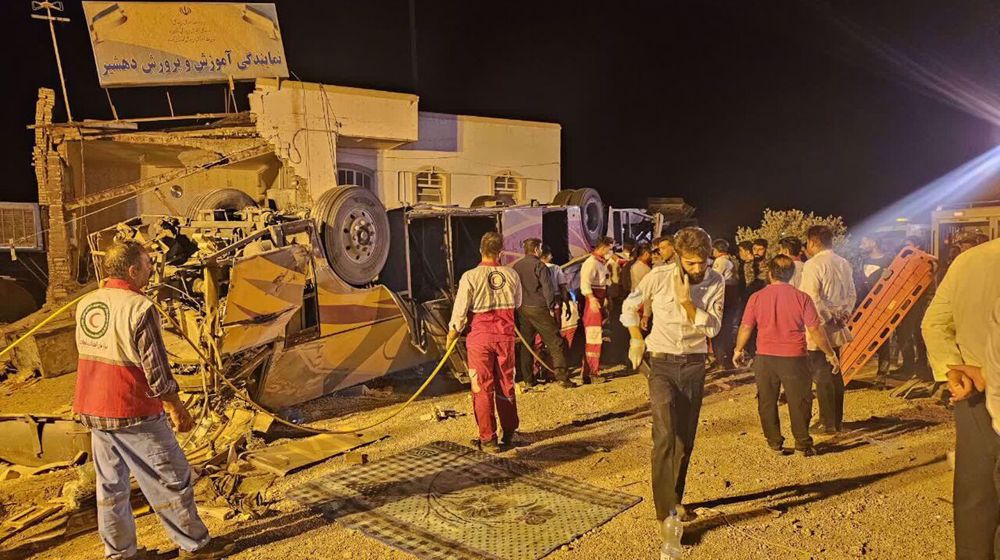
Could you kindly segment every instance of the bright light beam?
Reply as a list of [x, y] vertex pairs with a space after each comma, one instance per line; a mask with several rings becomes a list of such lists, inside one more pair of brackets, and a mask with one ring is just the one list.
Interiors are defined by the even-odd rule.
[[873, 53], [880, 59], [899, 71], [903, 77], [933, 97], [994, 125], [1000, 126], [1000, 97], [989, 88], [985, 87], [946, 65], [925, 54], [922, 62], [879, 39], [859, 25], [835, 14], [828, 9], [823, 10], [836, 26]]
[[877, 228], [893, 223], [899, 218], [904, 218], [914, 223], [924, 223], [934, 209], [950, 202], [958, 202], [968, 198], [981, 188], [997, 181], [1000, 177], [1000, 145], [990, 150], [915, 191], [897, 202], [879, 211], [860, 222], [853, 230], [862, 235], [873, 231]]

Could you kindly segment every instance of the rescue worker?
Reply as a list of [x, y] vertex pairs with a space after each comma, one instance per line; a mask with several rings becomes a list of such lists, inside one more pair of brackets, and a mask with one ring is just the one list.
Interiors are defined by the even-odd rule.
[[582, 379], [585, 384], [589, 384], [592, 380], [607, 381], [599, 374], [603, 339], [603, 325], [607, 302], [607, 290], [610, 280], [610, 272], [606, 261], [612, 251], [614, 242], [609, 236], [599, 239], [591, 254], [582, 264], [580, 274], [580, 291], [585, 300], [583, 323], [585, 330], [585, 351], [582, 370]]
[[[515, 310], [521, 306], [521, 286], [517, 273], [509, 267], [500, 265], [499, 260], [504, 238], [497, 232], [488, 232], [481, 237], [480, 250], [482, 261], [478, 266], [464, 273], [460, 279], [449, 327], [447, 342], [449, 346], [469, 327], [466, 341], [468, 368], [473, 400], [473, 409], [479, 432], [476, 442], [482, 450], [492, 452], [511, 447], [519, 422], [515, 393]], [[496, 414], [499, 418], [502, 437], [498, 440]]]
[[564, 348], [560, 331], [552, 312], [556, 297], [552, 287], [552, 276], [545, 263], [540, 260], [541, 250], [541, 240], [537, 238], [528, 238], [523, 243], [525, 255], [512, 266], [518, 276], [522, 290], [522, 303], [517, 312], [517, 326], [524, 340], [519, 351], [519, 369], [527, 389], [536, 384], [533, 366], [534, 357], [525, 343], [534, 344], [536, 335], [540, 336], [551, 357], [557, 382], [563, 387], [571, 388], [576, 386], [569, 380]]
[[76, 341], [79, 354], [74, 409], [82, 424], [90, 429], [95, 470], [98, 527], [108, 560], [139, 558], [134, 520], [130, 500], [130, 472], [170, 538], [179, 548], [180, 559], [220, 559], [232, 552], [232, 543], [220, 538], [212, 539], [195, 506], [191, 470], [171, 428], [181, 432], [191, 431], [195, 423], [178, 396], [178, 387], [171, 373], [157, 313], [151, 301], [140, 292], [149, 282], [153, 267], [148, 254], [139, 243], [129, 241], [111, 246], [102, 259], [107, 280], [102, 287], [83, 298], [76, 306]]
[[[687, 470], [693, 449], [703, 395], [706, 370], [707, 339], [716, 336], [721, 328], [725, 291], [723, 278], [708, 265], [712, 247], [709, 235], [702, 228], [686, 227], [675, 235], [676, 262], [655, 268], [636, 286], [624, 303], [621, 320], [631, 334], [629, 358], [634, 368], [638, 367], [648, 347], [650, 370], [648, 381], [653, 423], [652, 482], [655, 506], [658, 522], [675, 513], [686, 521], [686, 513], [682, 505]], [[639, 308], [652, 309], [651, 333], [643, 340]]]
[[[853, 339], [846, 323], [853, 312], [856, 299], [852, 268], [847, 260], [833, 252], [833, 232], [825, 224], [809, 227], [807, 234], [806, 252], [809, 257], [803, 267], [800, 289], [811, 297], [824, 327], [830, 344], [839, 356], [839, 349]], [[808, 357], [819, 404], [819, 421], [814, 427], [826, 434], [838, 433], [842, 428], [844, 400], [844, 383], [840, 370], [830, 363], [816, 341], [807, 334]]]
[[995, 275], [1000, 268], [1000, 238], [972, 248], [960, 254], [950, 265], [926, 311], [922, 325], [922, 331], [934, 377], [939, 382], [947, 381], [954, 405], [956, 439], [953, 499], [955, 547], [957, 560], [991, 560], [995, 558], [995, 537], [1000, 527], [1000, 500], [995, 486], [997, 465], [1000, 460], [1000, 437], [991, 429], [991, 422], [1000, 418], [1000, 410], [991, 409], [982, 391], [986, 385], [980, 367], [988, 365], [991, 352], [987, 342], [991, 328], [991, 313], [1000, 296], [1000, 284]]

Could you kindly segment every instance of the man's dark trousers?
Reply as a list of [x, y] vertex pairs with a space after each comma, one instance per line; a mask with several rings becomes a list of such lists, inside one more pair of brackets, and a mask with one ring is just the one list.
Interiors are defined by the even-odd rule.
[[784, 439], [781, 433], [778, 406], [778, 398], [782, 385], [785, 390], [795, 448], [801, 450], [811, 448], [813, 442], [809, 434], [809, 425], [812, 409], [812, 376], [805, 356], [799, 357], [785, 357], [758, 355], [754, 360], [753, 366], [758, 392], [758, 410], [763, 431], [768, 444], [771, 448], [776, 449], [783, 447]]
[[[557, 381], [562, 381], [568, 379], [566, 360], [565, 355], [564, 340], [560, 335], [559, 328], [549, 310], [545, 307], [529, 306], [523, 306], [517, 310], [517, 317], [518, 329], [528, 344], [534, 344], [536, 333], [540, 335], [553, 361], [552, 367], [556, 372]], [[534, 385], [536, 381], [532, 365], [534, 358], [523, 343], [519, 349], [519, 368], [524, 382], [528, 385]]]
[[967, 399], [956, 403], [954, 409], [956, 428], [956, 445], [953, 499], [956, 560], [992, 560], [1000, 557], [1000, 536], [997, 532], [1000, 521], [1000, 504], [997, 487], [1000, 482], [1000, 439], [992, 428], [991, 419], [985, 405], [984, 393], [976, 393]]
[[834, 430], [838, 431], [842, 429], [844, 400], [844, 393], [845, 389], [842, 374], [833, 375], [833, 370], [822, 351], [816, 350], [808, 352], [808, 362], [816, 388], [820, 420], [826, 430]]
[[730, 369], [734, 367], [732, 360], [734, 348], [740, 320], [742, 316], [738, 304], [733, 306], [724, 308], [723, 313], [721, 327], [719, 333], [712, 341], [713, 352], [715, 356], [717, 363], [722, 369]]
[[648, 378], [652, 419], [653, 450], [651, 454], [653, 495], [658, 520], [665, 519], [677, 505], [682, 502], [687, 471], [694, 445], [704, 390], [705, 372], [705, 354], [674, 355], [651, 353], [650, 358], [651, 371]]

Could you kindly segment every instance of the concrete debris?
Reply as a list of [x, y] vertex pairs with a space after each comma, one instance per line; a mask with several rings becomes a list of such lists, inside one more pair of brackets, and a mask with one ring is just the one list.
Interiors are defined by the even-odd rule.
[[432, 405], [432, 412], [421, 417], [421, 420], [428, 421], [442, 421], [459, 418], [468, 415], [465, 413], [459, 412], [453, 409], [442, 409], [436, 405]]
[[379, 399], [384, 399], [391, 398], [394, 392], [393, 386], [387, 386], [380, 388], [370, 388], [366, 386], [362, 386], [361, 391], [361, 396]]
[[353, 452], [349, 452], [344, 455], [346, 463], [350, 465], [360, 465], [367, 464], [369, 459], [368, 454], [364, 453]]
[[259, 469], [279, 476], [283, 476], [300, 469], [317, 463], [334, 456], [383, 439], [379, 436], [367, 436], [360, 434], [321, 434], [246, 453], [242, 458], [248, 463]]
[[0, 472], [0, 481], [5, 481], [23, 477], [45, 474], [53, 471], [82, 465], [87, 461], [88, 453], [84, 451], [80, 451], [73, 459], [65, 461], [61, 461], [50, 463], [36, 467], [29, 467], [21, 465], [13, 465], [9, 466]]
[[31, 467], [39, 467], [54, 463], [75, 460], [80, 452], [89, 454], [91, 448], [90, 441], [90, 432], [71, 417], [44, 415], [16, 414], [12, 415], [0, 415], [0, 430], [5, 435], [0, 441], [0, 459], [9, 463]]

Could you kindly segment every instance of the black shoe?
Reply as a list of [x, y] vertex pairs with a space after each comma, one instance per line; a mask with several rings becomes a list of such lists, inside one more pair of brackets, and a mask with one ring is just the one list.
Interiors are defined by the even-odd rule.
[[488, 453], [497, 453], [501, 450], [496, 439], [492, 439], [487, 441], [483, 441], [476, 439], [471, 442], [481, 451]]
[[575, 383], [567, 379], [558, 382], [559, 386], [563, 388], [570, 389], [578, 387]]
[[178, 560], [220, 560], [227, 557], [233, 553], [235, 546], [233, 542], [227, 539], [217, 537], [211, 539], [206, 545], [196, 551], [190, 552], [181, 550], [178, 555]]
[[795, 451], [805, 457], [811, 457], [816, 455], [817, 453], [814, 447], [810, 447], [803, 449], [798, 449]]
[[582, 384], [587, 385], [591, 384], [593, 379], [589, 376], [583, 376], [582, 379]]
[[509, 450], [517, 446], [516, 445], [515, 434], [509, 434], [511, 435], [504, 434], [499, 441], [499, 445], [498, 450], [503, 451]]
[[787, 456], [792, 454], [792, 451], [781, 446], [769, 446], [770, 449], [775, 453], [782, 456]]

